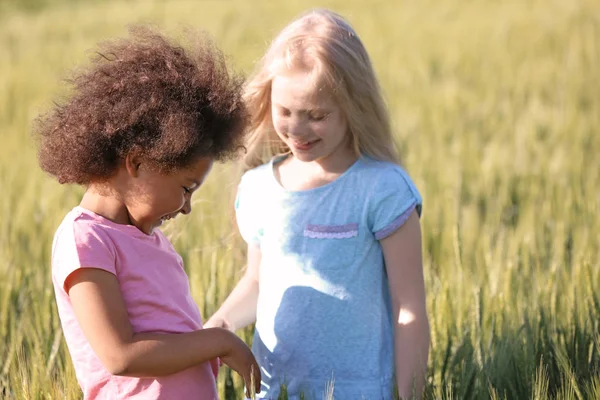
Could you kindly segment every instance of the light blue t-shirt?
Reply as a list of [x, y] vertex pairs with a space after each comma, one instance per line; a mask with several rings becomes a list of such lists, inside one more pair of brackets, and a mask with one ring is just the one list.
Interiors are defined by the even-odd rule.
[[336, 399], [391, 399], [394, 382], [393, 332], [388, 284], [382, 251], [379, 241], [397, 230], [415, 208], [420, 215], [422, 200], [416, 187], [402, 168], [394, 164], [361, 158], [336, 180], [321, 187], [302, 191], [290, 191], [283, 188], [273, 174], [273, 164], [283, 159], [279, 157], [244, 174], [238, 189], [236, 208], [239, 229], [245, 240], [260, 246], [262, 257], [260, 268], [256, 329], [253, 344], [253, 351], [261, 368], [263, 382], [260, 398], [277, 399], [281, 383], [286, 385], [290, 399], [297, 399], [301, 391], [307, 399], [321, 399], [332, 383]]

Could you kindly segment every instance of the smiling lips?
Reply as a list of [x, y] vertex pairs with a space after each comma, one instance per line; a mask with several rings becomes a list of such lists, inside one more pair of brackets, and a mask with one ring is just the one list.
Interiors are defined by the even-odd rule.
[[315, 139], [317, 140], [309, 141], [305, 142], [293, 141], [293, 146], [297, 149], [302, 151], [306, 151], [311, 149], [320, 139]]
[[160, 219], [161, 223], [169, 220], [173, 218], [176, 218], [174, 217], [178, 214], [171, 214], [173, 215], [168, 215], [164, 216]]

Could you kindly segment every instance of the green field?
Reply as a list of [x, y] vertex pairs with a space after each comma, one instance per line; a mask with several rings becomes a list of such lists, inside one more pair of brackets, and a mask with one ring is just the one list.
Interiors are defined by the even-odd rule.
[[[248, 73], [275, 33], [303, 9], [317, 5], [331, 7], [351, 20], [370, 52], [389, 105], [405, 165], [424, 196], [423, 228], [424, 260], [432, 338], [427, 391], [428, 398], [461, 399], [600, 399], [600, 92], [600, 3], [596, 0], [517, 0], [377, 1], [347, 0], [315, 2], [294, 0], [281, 4], [266, 0], [149, 1], [81, 2], [28, 0], [0, 2], [0, 399], [79, 399], [80, 394], [56, 313], [50, 275], [50, 249], [53, 232], [67, 211], [79, 202], [82, 188], [62, 187], [39, 170], [30, 133], [32, 119], [67, 92], [61, 80], [70, 68], [86, 60], [97, 41], [126, 33], [126, 24], [150, 21], [174, 34], [181, 34], [181, 26], [200, 27], [212, 33], [239, 69]], [[166, 230], [186, 262], [195, 299], [206, 318], [218, 307], [240, 276], [244, 262], [244, 248], [232, 225], [231, 196], [238, 182], [234, 164], [218, 166], [195, 198], [195, 213], [166, 225]], [[240, 378], [223, 368], [219, 383], [222, 399], [241, 398]], [[250, 341], [250, 329], [239, 333]]]

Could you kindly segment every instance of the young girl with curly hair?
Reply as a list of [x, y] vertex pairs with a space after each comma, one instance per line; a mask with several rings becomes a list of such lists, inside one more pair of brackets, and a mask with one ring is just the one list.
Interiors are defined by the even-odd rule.
[[250, 349], [230, 331], [219, 328], [203, 329], [200, 313], [191, 296], [189, 283], [181, 258], [159, 228], [164, 221], [191, 213], [191, 196], [200, 188], [214, 161], [226, 159], [238, 150], [248, 114], [241, 98], [242, 80], [228, 71], [222, 53], [204, 35], [187, 51], [151, 29], [137, 27], [128, 38], [107, 42], [99, 49], [91, 67], [76, 74], [71, 81], [75, 90], [68, 100], [37, 120], [40, 166], [60, 182], [84, 185], [87, 189], [80, 203], [66, 215], [55, 235], [52, 252], [52, 275], [58, 309], [65, 337], [85, 399], [218, 399], [215, 381], [218, 358], [242, 375], [249, 389], [252, 381], [260, 383], [260, 373]]
[[236, 330], [256, 321], [253, 350], [263, 373], [261, 398], [278, 399], [282, 383], [291, 399], [315, 399], [330, 395], [339, 399], [392, 399], [395, 385], [403, 399], [418, 395], [423, 385], [428, 356], [429, 334], [421, 253], [420, 217], [422, 200], [417, 188], [399, 163], [390, 127], [389, 117], [369, 56], [354, 29], [339, 15], [327, 10], [314, 10], [293, 21], [275, 39], [247, 85], [246, 98], [251, 117], [249, 151], [245, 160], [248, 168], [240, 183], [236, 205], [239, 230], [248, 244], [248, 264], [246, 273], [225, 302], [206, 324]]

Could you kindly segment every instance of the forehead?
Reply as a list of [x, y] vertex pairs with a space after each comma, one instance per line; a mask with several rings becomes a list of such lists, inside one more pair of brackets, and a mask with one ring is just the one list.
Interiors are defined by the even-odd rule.
[[324, 82], [309, 71], [301, 70], [294, 70], [284, 73], [275, 75], [272, 82], [271, 93], [271, 99], [273, 103], [291, 109], [309, 109], [323, 107], [331, 107], [335, 106], [335, 102], [332, 91]]
[[202, 182], [211, 169], [213, 164], [212, 158], [206, 158], [201, 158], [195, 161], [191, 164], [185, 168], [175, 171], [173, 174], [179, 178], [183, 178], [187, 179], [191, 181]]

